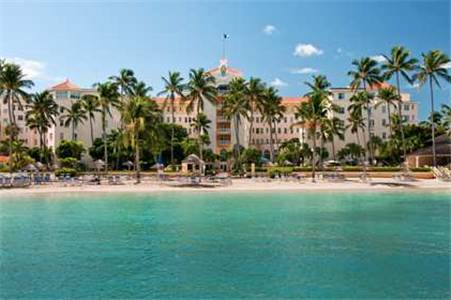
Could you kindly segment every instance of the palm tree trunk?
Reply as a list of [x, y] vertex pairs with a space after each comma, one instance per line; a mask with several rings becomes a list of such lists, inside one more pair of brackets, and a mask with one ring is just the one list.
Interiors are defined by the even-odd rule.
[[236, 148], [237, 160], [238, 160], [240, 156], [240, 151], [239, 134], [239, 128], [240, 122], [239, 117], [237, 114], [235, 117], [235, 134], [237, 149]]
[[332, 138], [331, 142], [332, 146], [333, 160], [336, 161], [336, 153], [335, 148], [334, 137], [332, 133]]
[[253, 123], [254, 121], [254, 106], [253, 104], [251, 105], [250, 120], [249, 134], [248, 141], [248, 148], [251, 148], [252, 142], [251, 144], [252, 140]]
[[390, 104], [388, 101], [387, 105], [388, 121], [389, 130], [390, 138], [392, 138], [392, 132], [391, 119]]
[[13, 136], [14, 136], [13, 132], [15, 125], [13, 125], [13, 119], [12, 104], [11, 106], [12, 100], [12, 96], [10, 95], [8, 95], [8, 114], [10, 127], [9, 138], [9, 157], [8, 161], [9, 169], [10, 174], [12, 174], [13, 170], [12, 148]]
[[[369, 103], [366, 104], [367, 115], [367, 119], [368, 139], [368, 143], [364, 143], [366, 144], [365, 147], [368, 153], [367, 152], [366, 160], [368, 160], [370, 165], [372, 165], [373, 159], [372, 152], [371, 133], [371, 114], [370, 107]], [[363, 81], [363, 88], [365, 92], [367, 92], [366, 87], [366, 83], [367, 82]]]
[[[200, 111], [200, 107], [198, 104], [197, 109], [197, 113], [196, 117], [197, 121], [198, 140], [199, 152], [199, 156], [202, 161], [203, 159], [203, 150], [201, 128], [199, 120]], [[202, 174], [202, 169], [201, 172]]]
[[40, 153], [40, 161], [42, 164], [43, 160], [43, 154], [44, 156], [43, 149], [43, 143], [44, 145], [43, 139], [43, 135], [42, 130], [38, 129], [39, 141], [40, 139], [39, 143]]
[[433, 77], [429, 76], [430, 95], [431, 101], [431, 121], [432, 141], [432, 145], [433, 163], [433, 167], [436, 167], [436, 154], [435, 135], [435, 131], [434, 112], [434, 100], [433, 89], [432, 78]]
[[316, 178], [315, 180], [316, 174], [315, 170], [316, 160], [315, 158], [316, 154], [316, 123], [313, 128], [313, 143], [312, 160], [312, 182], [316, 182]]
[[403, 121], [402, 112], [402, 105], [400, 89], [399, 72], [396, 72], [397, 89], [398, 97], [398, 114], [400, 119], [399, 122], [399, 127], [401, 135], [403, 151], [403, 161], [405, 161], [407, 157], [406, 156], [406, 149], [404, 131], [402, 121]]
[[274, 152], [273, 137], [273, 133], [272, 128], [273, 128], [271, 119], [270, 121], [269, 119], [268, 123], [270, 131], [270, 160], [272, 164], [274, 161]]
[[278, 141], [277, 128], [277, 124], [275, 120], [273, 120], [274, 133], [275, 137], [275, 148], [278, 149]]
[[75, 123], [76, 122], [72, 121], [72, 141], [75, 141]]
[[171, 95], [171, 125], [172, 123], [171, 132], [171, 165], [174, 165], [174, 95]]
[[139, 138], [137, 133], [136, 137], [135, 146], [135, 156], [136, 174], [136, 182], [138, 185], [141, 181], [140, 174], [140, 159], [139, 142]]
[[94, 139], [93, 128], [92, 118], [90, 114], [89, 116], [90, 129], [91, 139], [91, 145], [95, 144], [94, 143]]
[[103, 134], [102, 132], [103, 137], [104, 147], [104, 155], [105, 171], [105, 175], [109, 174], [108, 173], [108, 156], [107, 145], [106, 126], [106, 113], [104, 110], [102, 113], [102, 128]]

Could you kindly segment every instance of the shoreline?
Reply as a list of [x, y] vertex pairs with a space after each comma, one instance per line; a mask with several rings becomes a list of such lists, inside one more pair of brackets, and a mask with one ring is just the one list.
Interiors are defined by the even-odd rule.
[[267, 192], [288, 191], [311, 192], [326, 192], [330, 191], [343, 192], [370, 192], [374, 191], [378, 192], [393, 191], [430, 191], [449, 192], [451, 196], [451, 188], [450, 183], [433, 180], [418, 180], [411, 182], [398, 182], [391, 179], [381, 179], [375, 178], [369, 183], [362, 183], [357, 181], [333, 182], [320, 182], [316, 183], [308, 182], [286, 182], [280, 181], [262, 182], [254, 181], [250, 179], [233, 179], [233, 184], [228, 186], [206, 187], [183, 187], [169, 186], [162, 183], [142, 183], [139, 185], [132, 184], [118, 185], [98, 185], [66, 186], [58, 185], [34, 186], [26, 188], [0, 189], [0, 197], [15, 195], [13, 196], [40, 194], [67, 193], [148, 193], [171, 192], [211, 192], [215, 193], [220, 192]]

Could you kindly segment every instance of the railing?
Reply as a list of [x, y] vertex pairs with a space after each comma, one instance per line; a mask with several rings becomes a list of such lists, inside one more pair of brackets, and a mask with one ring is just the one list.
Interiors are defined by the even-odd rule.
[[217, 131], [219, 133], [231, 133], [231, 129], [229, 128], [218, 128]]

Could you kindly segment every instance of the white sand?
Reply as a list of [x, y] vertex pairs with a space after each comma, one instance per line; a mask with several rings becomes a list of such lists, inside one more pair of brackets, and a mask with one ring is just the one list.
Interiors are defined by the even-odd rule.
[[88, 192], [103, 193], [118, 192], [122, 193], [127, 192], [173, 192], [196, 191], [221, 192], [232, 191], [333, 191], [404, 191], [441, 191], [449, 192], [451, 198], [451, 183], [442, 182], [437, 180], [419, 180], [411, 182], [397, 182], [392, 179], [372, 179], [371, 183], [361, 183], [357, 181], [349, 181], [337, 183], [323, 182], [313, 183], [308, 180], [302, 183], [288, 182], [274, 180], [270, 182], [260, 182], [249, 179], [234, 179], [232, 185], [216, 187], [177, 187], [154, 183], [144, 183], [137, 185], [133, 184], [117, 185], [94, 185], [72, 186], [64, 186], [58, 183], [44, 186], [33, 186], [28, 188], [10, 189], [0, 189], [0, 199], [6, 195], [14, 195], [44, 193], [71, 193]]

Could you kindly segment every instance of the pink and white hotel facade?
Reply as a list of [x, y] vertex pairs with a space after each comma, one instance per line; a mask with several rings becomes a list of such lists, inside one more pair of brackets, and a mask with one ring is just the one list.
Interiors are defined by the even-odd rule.
[[[207, 102], [204, 108], [204, 112], [212, 122], [209, 131], [211, 143], [209, 147], [218, 154], [222, 149], [229, 150], [236, 144], [234, 123], [224, 117], [222, 110], [222, 95], [227, 89], [228, 83], [234, 78], [243, 76], [239, 70], [228, 67], [226, 61], [221, 61], [219, 66], [209, 71], [215, 78], [220, 95], [215, 106]], [[295, 114], [296, 108], [306, 98], [300, 97], [282, 97], [282, 103], [286, 108], [285, 114], [277, 124], [277, 136], [276, 145], [293, 138], [297, 138], [311, 145], [312, 141], [307, 135], [302, 128], [292, 127], [291, 125], [296, 122]], [[79, 101], [82, 95], [96, 93], [95, 89], [81, 88], [68, 80], [48, 88], [58, 105], [69, 108], [74, 101]], [[251, 143], [253, 147], [265, 151], [269, 150], [269, 128], [258, 112], [254, 112], [255, 120]], [[389, 137], [388, 131], [387, 108], [384, 104], [372, 109], [371, 129], [373, 134], [385, 140]], [[332, 95], [330, 100], [341, 108], [335, 116], [341, 119], [346, 124], [352, 91], [348, 88], [331, 88]], [[27, 128], [25, 124], [25, 112], [19, 110], [16, 106], [15, 111], [18, 125], [21, 129], [19, 138], [23, 140], [29, 148], [39, 146], [39, 139], [36, 132]], [[50, 129], [46, 137], [46, 144], [54, 148], [59, 144], [62, 139], [71, 139], [71, 128], [64, 127], [62, 122], [58, 120], [56, 125]], [[175, 123], [184, 127], [194, 138], [195, 134], [190, 124], [195, 117], [195, 113], [187, 114], [185, 108], [186, 104], [177, 100], [175, 107]], [[402, 110], [403, 118], [410, 123], [417, 123], [417, 103], [411, 100], [409, 94], [402, 94], [403, 103]], [[79, 125], [76, 133], [77, 139], [83, 142], [86, 147], [91, 146], [89, 122]], [[5, 139], [5, 128], [8, 123], [8, 107], [0, 102], [0, 140]], [[249, 147], [249, 139], [248, 135], [250, 123], [244, 119], [239, 129], [240, 143], [243, 147]], [[336, 140], [336, 150], [341, 149], [345, 144], [356, 142], [356, 137], [350, 131], [346, 131], [344, 141]], [[113, 111], [112, 117], [107, 119], [108, 131], [119, 127], [119, 115], [117, 111]], [[100, 114], [94, 124], [94, 137], [101, 137]], [[171, 122], [171, 113], [168, 106], [163, 110], [164, 122]], [[163, 108], [164, 98], [153, 98]], [[395, 108], [391, 106], [391, 111], [395, 113]], [[326, 149], [332, 146], [326, 143]], [[328, 149], [330, 154], [332, 149]]]

